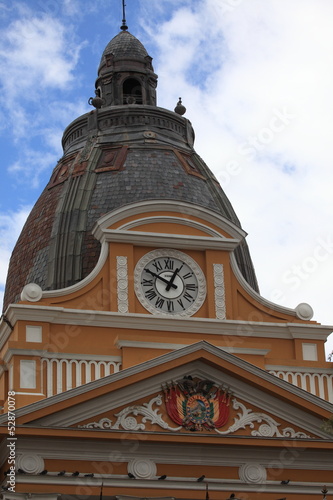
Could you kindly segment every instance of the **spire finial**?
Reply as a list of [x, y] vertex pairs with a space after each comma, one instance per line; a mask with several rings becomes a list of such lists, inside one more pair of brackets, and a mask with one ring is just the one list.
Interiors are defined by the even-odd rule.
[[120, 28], [121, 30], [126, 31], [128, 28], [127, 24], [126, 26], [126, 22], [125, 7], [126, 7], [125, 0], [122, 0], [123, 13], [122, 26]]

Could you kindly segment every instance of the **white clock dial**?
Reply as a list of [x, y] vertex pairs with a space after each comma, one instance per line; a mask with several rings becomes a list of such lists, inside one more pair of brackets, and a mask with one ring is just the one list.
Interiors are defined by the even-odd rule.
[[193, 259], [186, 254], [175, 250], [161, 249], [147, 253], [137, 264], [134, 277], [136, 294], [144, 307], [151, 312], [155, 313], [172, 315], [189, 316], [195, 313], [202, 305], [206, 295], [205, 278], [200, 268]]

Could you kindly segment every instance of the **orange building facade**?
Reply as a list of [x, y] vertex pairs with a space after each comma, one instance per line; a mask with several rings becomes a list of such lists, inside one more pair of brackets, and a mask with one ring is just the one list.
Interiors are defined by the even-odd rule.
[[[331, 364], [325, 361], [324, 344], [332, 328], [312, 321], [312, 308], [304, 303], [292, 310], [269, 302], [259, 294], [245, 239], [246, 235], [214, 176], [193, 150], [193, 130], [179, 103], [173, 112], [156, 107], [156, 78], [149, 57], [140, 42], [125, 29], [108, 44], [103, 54], [96, 84], [95, 110], [72, 122], [63, 134], [64, 153], [19, 239], [9, 270], [5, 308], [0, 327], [2, 416], [1, 421], [1, 476], [4, 499], [114, 497], [202, 499], [238, 498], [255, 500], [321, 498], [324, 485], [332, 489], [332, 436], [322, 430], [322, 423], [332, 415], [333, 383]], [[33, 242], [27, 236], [34, 232]]]

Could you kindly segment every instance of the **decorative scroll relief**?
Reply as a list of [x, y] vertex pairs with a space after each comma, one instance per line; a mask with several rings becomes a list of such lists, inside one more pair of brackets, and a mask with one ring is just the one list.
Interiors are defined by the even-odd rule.
[[[141, 406], [129, 406], [114, 416], [118, 417], [114, 425], [111, 420], [107, 418], [103, 418], [97, 422], [92, 422], [78, 427], [83, 428], [116, 429], [133, 430], [131, 431], [145, 430], [145, 423], [148, 421], [170, 431], [176, 431], [181, 430], [182, 426], [174, 428], [170, 427], [163, 419], [161, 414], [158, 412], [159, 408], [153, 408], [154, 405], [161, 406], [163, 402], [162, 395], [159, 395], [152, 399], [147, 403], [145, 403]], [[136, 416], [142, 416], [141, 422], [138, 422]]]
[[129, 309], [128, 296], [128, 270], [127, 257], [123, 256], [117, 256], [117, 292], [118, 308], [118, 312], [123, 313], [128, 313]]
[[226, 319], [225, 291], [224, 276], [224, 269], [222, 264], [213, 264], [214, 283], [215, 297], [215, 311], [217, 319]]
[[[125, 408], [114, 416], [118, 418], [115, 423], [108, 418], [103, 418], [98, 421], [79, 426], [81, 428], [93, 428], [107, 430], [123, 429], [129, 431], [135, 431], [146, 430], [146, 423], [149, 422], [169, 431], [176, 432], [183, 430], [185, 426], [172, 427], [163, 420], [163, 416], [159, 412], [159, 408], [154, 409], [154, 405], [161, 406], [163, 402], [163, 396], [160, 394], [141, 406], [136, 405]], [[219, 430], [214, 427], [214, 431], [221, 435], [233, 434], [240, 429], [251, 428], [251, 435], [255, 437], [276, 437], [305, 439], [312, 437], [302, 432], [298, 432], [290, 427], [280, 428], [281, 424], [265, 413], [254, 412], [250, 409], [248, 409], [234, 398], [232, 401], [232, 407], [236, 410], [241, 410], [234, 419], [234, 423], [225, 430]], [[144, 417], [139, 420], [139, 416]]]
[[287, 427], [282, 429], [278, 429], [281, 425], [274, 419], [267, 414], [256, 412], [246, 408], [245, 405], [239, 402], [234, 398], [232, 403], [235, 410], [241, 410], [234, 419], [234, 424], [229, 427], [226, 431], [222, 431], [215, 429], [217, 433], [222, 435], [231, 434], [241, 429], [244, 429], [248, 426], [253, 429], [256, 423], [260, 424], [257, 429], [252, 430], [251, 435], [258, 437], [271, 437], [310, 438], [312, 437], [302, 432], [297, 432], [290, 427]]

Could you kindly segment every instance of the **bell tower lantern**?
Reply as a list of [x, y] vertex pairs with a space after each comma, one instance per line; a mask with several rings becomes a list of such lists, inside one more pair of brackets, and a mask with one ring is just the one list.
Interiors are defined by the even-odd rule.
[[98, 71], [98, 77], [95, 84], [97, 96], [103, 99], [102, 107], [122, 105], [147, 105], [156, 106], [156, 98], [157, 76], [154, 72], [152, 64], [152, 59], [140, 41], [122, 27], [122, 31], [108, 43], [103, 53]]

